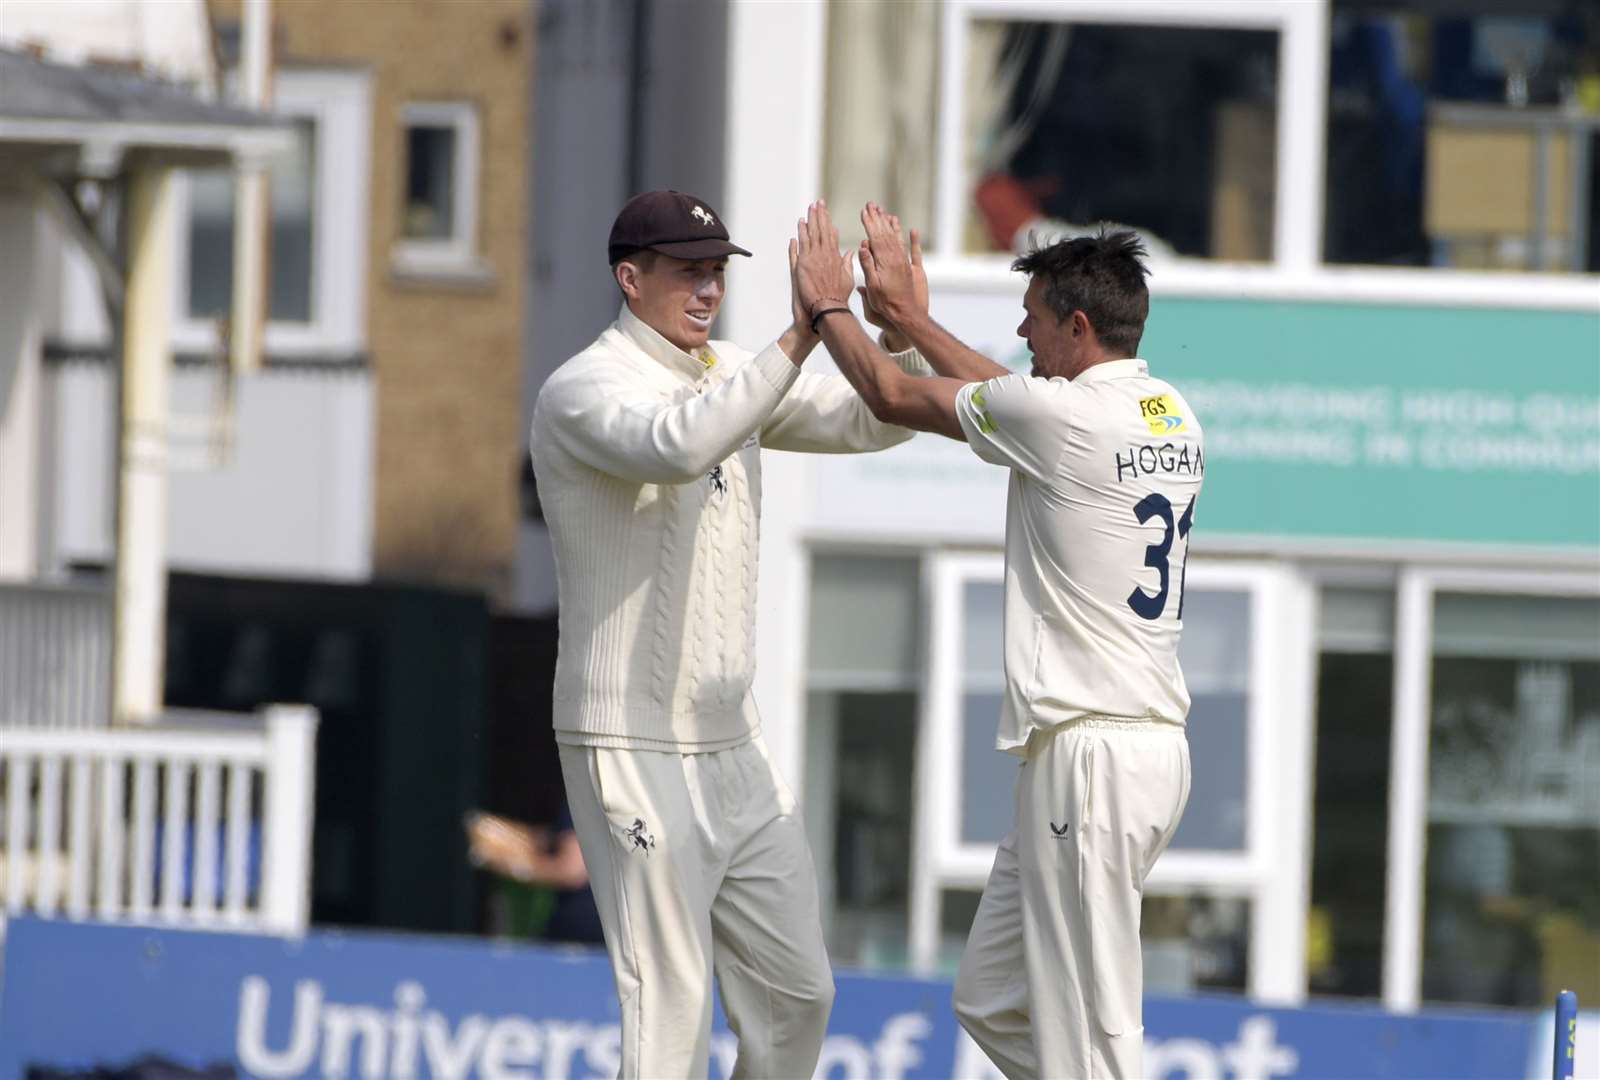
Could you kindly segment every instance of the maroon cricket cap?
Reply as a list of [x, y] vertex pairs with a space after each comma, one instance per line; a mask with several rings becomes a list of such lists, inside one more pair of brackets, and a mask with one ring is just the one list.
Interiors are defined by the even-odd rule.
[[749, 256], [750, 252], [730, 242], [728, 231], [718, 216], [703, 199], [678, 191], [658, 190], [637, 195], [626, 203], [614, 221], [608, 241], [608, 261], [613, 265], [626, 256], [641, 249], [648, 249], [681, 259], [702, 259], [735, 254]]

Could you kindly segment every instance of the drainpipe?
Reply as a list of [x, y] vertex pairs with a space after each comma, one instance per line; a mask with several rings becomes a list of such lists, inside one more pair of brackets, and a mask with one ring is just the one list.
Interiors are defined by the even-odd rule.
[[[234, 375], [254, 372], [260, 367], [264, 324], [267, 313], [266, 286], [268, 199], [268, 179], [265, 165], [257, 161], [243, 161], [237, 174], [233, 240], [232, 294], [228, 338], [230, 366]], [[270, 105], [271, 39], [270, 0], [244, 0], [241, 17], [238, 105], [257, 111], [266, 111]]]

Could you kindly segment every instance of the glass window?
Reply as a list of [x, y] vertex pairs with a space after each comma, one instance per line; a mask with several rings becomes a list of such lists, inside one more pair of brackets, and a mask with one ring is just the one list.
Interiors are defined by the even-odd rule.
[[825, 726], [831, 758], [833, 796], [831, 833], [815, 853], [819, 860], [831, 854], [826, 866], [819, 866], [819, 887], [826, 887], [826, 933], [830, 954], [836, 962], [871, 968], [904, 969], [907, 965], [914, 766], [917, 734], [917, 695], [908, 691], [810, 694], [807, 721]]
[[1178, 653], [1191, 698], [1188, 724], [1192, 771], [1191, 795], [1171, 848], [1244, 851], [1247, 839], [1250, 648], [1253, 630], [1249, 594], [1243, 591], [1205, 590], [1191, 586], [1184, 594], [1183, 630]]
[[916, 558], [828, 554], [813, 558], [807, 659], [806, 786], [803, 802], [817, 870], [829, 953], [838, 962], [870, 968], [904, 969], [907, 964], [913, 793], [918, 734], [920, 607], [920, 565]]
[[1194, 892], [1145, 896], [1141, 916], [1141, 933], [1146, 993], [1186, 995], [1203, 989], [1243, 993], [1248, 985], [1251, 904], [1246, 898]]
[[1111, 221], [1142, 232], [1153, 254], [1262, 261], [1273, 258], [1278, 40], [1276, 31], [977, 20], [968, 26], [967, 170], [975, 186], [959, 248], [969, 252], [1026, 250], [1035, 237], [1061, 237]]
[[[302, 323], [312, 320], [313, 272], [313, 235], [316, 224], [316, 124], [307, 117], [294, 121], [296, 136], [292, 152], [271, 158], [268, 175], [270, 210], [270, 252], [269, 317], [272, 321]], [[192, 172], [189, 182], [189, 316], [196, 319], [225, 318], [231, 312], [235, 186], [232, 172], [218, 170]]]
[[397, 244], [393, 253], [401, 269], [425, 273], [475, 270], [477, 185], [479, 172], [479, 126], [476, 108], [468, 102], [412, 102], [403, 109], [404, 184]]
[[998, 844], [1010, 830], [1014, 816], [1014, 793], [1020, 757], [995, 751], [995, 739], [1004, 693], [1003, 652], [1003, 586], [1000, 582], [970, 581], [964, 587], [962, 648], [963, 662], [961, 774], [961, 843]]
[[405, 202], [401, 234], [408, 239], [447, 239], [454, 234], [454, 176], [458, 151], [456, 133], [453, 127], [428, 124], [412, 124], [406, 128], [407, 163]]
[[[1250, 611], [1249, 595], [1241, 591], [1217, 591], [1192, 588], [1186, 593], [1180, 658], [1191, 695], [1189, 723], [1193, 778], [1189, 803], [1171, 847], [1242, 852], [1246, 845]], [[1003, 586], [1000, 582], [972, 581], [964, 585], [961, 781], [961, 842], [969, 844], [998, 844], [1013, 822], [1017, 757], [994, 751], [995, 732], [1003, 698], [1002, 631]]]
[[1600, 269], [1600, 192], [1592, 169], [1600, 125], [1600, 24], [1577, 4], [1515, 5], [1440, 3], [1436, 0], [1333, 0], [1328, 102], [1325, 255], [1328, 262], [1548, 271]]
[[1545, 1004], [1562, 987], [1600, 996], [1600, 783], [1600, 600], [1439, 594], [1435, 606], [1435, 654], [1432, 671], [1422, 996], [1432, 1001], [1525, 1007]]
[[807, 659], [810, 686], [911, 689], [917, 687], [921, 632], [919, 563], [914, 559], [830, 554], [814, 558]]
[[1355, 650], [1325, 639], [1318, 669], [1312, 867], [1307, 966], [1309, 989], [1316, 994], [1363, 997], [1381, 996], [1394, 660], [1390, 643], [1379, 650]]

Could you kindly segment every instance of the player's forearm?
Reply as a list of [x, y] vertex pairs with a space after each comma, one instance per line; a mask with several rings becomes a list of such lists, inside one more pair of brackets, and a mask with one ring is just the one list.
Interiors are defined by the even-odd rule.
[[919, 350], [937, 374], [967, 382], [978, 382], [1009, 374], [1007, 369], [965, 345], [936, 322], [924, 311], [897, 324], [897, 329], [904, 339]]
[[801, 366], [819, 341], [821, 337], [800, 324], [794, 323], [778, 339], [778, 346], [797, 368]]
[[836, 365], [878, 420], [889, 423], [897, 423], [892, 414], [897, 380], [909, 379], [868, 336], [854, 316], [846, 312], [824, 317], [819, 323], [823, 341]]

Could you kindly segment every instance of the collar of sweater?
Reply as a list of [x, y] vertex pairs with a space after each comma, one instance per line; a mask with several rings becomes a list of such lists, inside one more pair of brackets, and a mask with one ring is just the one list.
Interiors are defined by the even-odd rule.
[[624, 302], [616, 324], [619, 331], [646, 354], [666, 368], [692, 384], [702, 381], [717, 362], [717, 358], [709, 344], [692, 355], [678, 348], [633, 313]]

